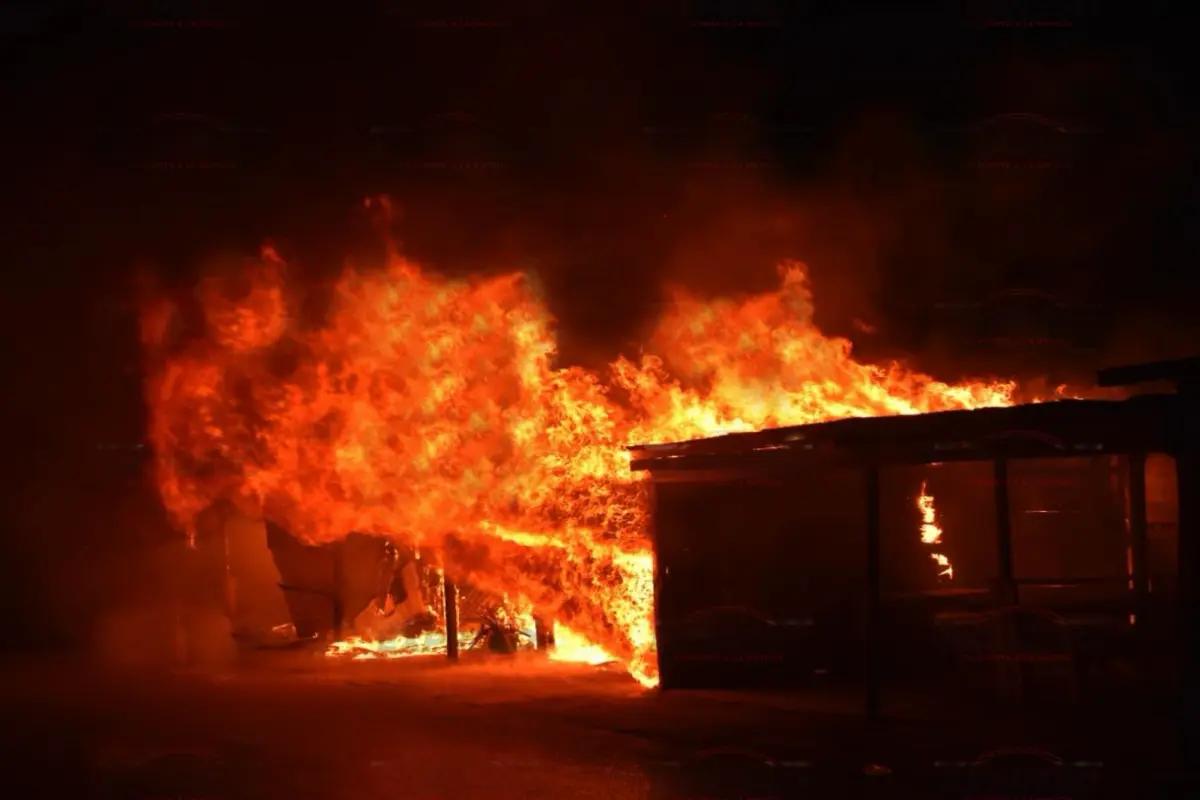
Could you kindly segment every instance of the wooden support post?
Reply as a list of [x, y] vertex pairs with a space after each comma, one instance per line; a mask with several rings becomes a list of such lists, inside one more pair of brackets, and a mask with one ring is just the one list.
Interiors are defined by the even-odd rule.
[[231, 547], [228, 520], [222, 529], [222, 533], [224, 553], [224, 587], [225, 609], [235, 631], [237, 630], [238, 612], [238, 603], [236, 579], [232, 569], [231, 558]]
[[1127, 485], [1128, 497], [1128, 529], [1130, 537], [1130, 545], [1135, 622], [1138, 628], [1144, 630], [1149, 596], [1146, 486], [1146, 455], [1142, 453], [1129, 454], [1127, 461], [1128, 475]]
[[[1200, 737], [1200, 614], [1195, 613], [1200, 601], [1200, 521], [1196, 507], [1197, 493], [1200, 488], [1200, 472], [1197, 468], [1197, 436], [1189, 430], [1189, 443], [1176, 457], [1178, 489], [1178, 618], [1181, 661], [1179, 668], [1179, 718], [1178, 739], [1181, 751], [1185, 746], [1181, 743]], [[1192, 427], [1197, 423], [1184, 423]], [[1194, 406], [1187, 411], [1195, 411]]]
[[331, 544], [333, 561], [332, 592], [332, 629], [334, 641], [338, 641], [343, 638], [344, 628], [344, 607], [343, 603], [344, 585], [344, 540]]
[[174, 612], [174, 639], [173, 643], [174, 667], [187, 667], [189, 659], [189, 639], [186, 626], [187, 618], [186, 612], [182, 603], [176, 601]]
[[535, 625], [536, 649], [540, 651], [552, 649], [554, 643], [553, 638], [553, 630], [552, 626], [547, 626], [543, 618], [539, 616], [534, 618]]
[[447, 655], [448, 659], [453, 661], [458, 659], [459, 652], [458, 643], [458, 619], [457, 590], [455, 585], [448, 577], [443, 574], [444, 614], [445, 618]]
[[868, 719], [875, 720], [880, 717], [881, 641], [881, 524], [880, 471], [878, 463], [868, 465], [866, 477], [867, 551], [865, 641], [865, 653], [866, 712]]
[[1011, 512], [1008, 481], [1008, 463], [1006, 459], [1000, 458], [993, 461], [994, 483], [994, 499], [996, 518], [996, 537], [998, 574], [997, 593], [997, 600], [1000, 606], [1005, 607], [1016, 605], [1018, 599], [1014, 573], [1011, 522]]
[[[993, 461], [994, 499], [996, 518], [996, 538], [998, 570], [996, 600], [999, 608], [1012, 609], [1018, 604], [1017, 586], [1014, 571], [1007, 459], [998, 458]], [[1003, 656], [1014, 655], [1017, 648], [1017, 614], [1010, 610], [1000, 616], [999, 647], [1001, 659], [997, 660], [1008, 691], [1015, 696], [1023, 695], [1023, 670], [1020, 661], [1009, 661]]]

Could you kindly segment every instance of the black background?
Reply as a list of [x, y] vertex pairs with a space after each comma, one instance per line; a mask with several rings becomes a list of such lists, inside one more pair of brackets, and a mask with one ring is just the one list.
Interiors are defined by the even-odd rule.
[[407, 251], [438, 270], [457, 274], [517, 268], [536, 269], [560, 323], [563, 361], [597, 365], [641, 342], [669, 282], [712, 293], [770, 288], [783, 255], [811, 263], [821, 326], [852, 338], [863, 357], [902, 356], [948, 380], [970, 372], [1056, 377], [1085, 375], [1105, 363], [1190, 353], [1196, 279], [1194, 107], [1186, 11], [1160, 3], [951, 1], [919, 7], [780, 0], [578, 4], [406, 2], [263, 4], [254, 13], [212, 0], [111, 4], [13, 3], [0, 12], [3, 58], [4, 321], [6, 398], [4, 594], [15, 603], [9, 643], [63, 643], [79, 633], [78, 608], [48, 600], [62, 593], [104, 594], [108, 584], [87, 581], [142, 538], [166, 535], [142, 484], [142, 413], [134, 277], [148, 269], [182, 295], [200, 273], [273, 238], [300, 279], [317, 287], [337, 273], [345, 257], [378, 258], [379, 244], [360, 209], [366, 194], [389, 193], [404, 212], [397, 229]]

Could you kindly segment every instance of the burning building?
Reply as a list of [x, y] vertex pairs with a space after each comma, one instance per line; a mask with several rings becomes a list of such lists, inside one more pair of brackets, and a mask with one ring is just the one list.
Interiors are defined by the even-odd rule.
[[[1081, 628], [1104, 628], [1102, 650], [1125, 638], [1143, 652], [1151, 639], [1164, 647], [1173, 636], [1180, 561], [1175, 550], [1183, 515], [1177, 498], [1187, 492], [1185, 468], [1175, 493], [1175, 461], [1190, 458], [1185, 443], [1186, 397], [1161, 393], [1124, 400], [1065, 400], [1009, 407], [836, 421], [634, 448], [633, 470], [646, 470], [652, 479], [658, 655], [662, 685], [667, 688], [796, 682], [816, 672], [839, 669], [865, 676], [869, 713], [878, 713], [881, 669], [896, 670], [936, 627], [1032, 627], [1021, 618], [1058, 628], [1073, 641], [1042, 655], [1074, 661]], [[1008, 660], [1034, 660], [1034, 653], [1013, 651]], [[1002, 649], [991, 662], [1007, 660]]]
[[[554, 321], [534, 283], [519, 274], [456, 281], [425, 273], [392, 247], [382, 268], [348, 268], [318, 304], [287, 281], [288, 264], [269, 246], [257, 257], [202, 282], [188, 310], [161, 297], [148, 298], [142, 318], [155, 485], [173, 523], [203, 550], [203, 515], [222, 502], [245, 519], [260, 552], [248, 560], [263, 586], [254, 627], [277, 626], [283, 607], [301, 638], [327, 633], [355, 655], [421, 650], [411, 640], [437, 632], [449, 651], [466, 631], [446, 631], [464, 596], [487, 598], [477, 624], [519, 633], [539, 626], [593, 659], [613, 658], [646, 686], [658, 683], [654, 597], [657, 577], [660, 625], [675, 616], [742, 606], [767, 617], [762, 625], [798, 628], [797, 636], [823, 637], [821, 662], [854, 660], [832, 631], [861, 606], [861, 564], [880, 564], [861, 532], [879, 508], [862, 486], [863, 463], [954, 463], [1048, 445], [1015, 437], [988, 440], [999, 431], [1041, 430], [1042, 413], [1117, 425], [1127, 418], [1094, 417], [1109, 406], [1064, 404], [968, 414], [1014, 404], [1016, 384], [994, 380], [945, 383], [898, 364], [874, 365], [855, 361], [849, 341], [824, 335], [813, 323], [813, 300], [802, 264], [782, 264], [779, 290], [737, 299], [706, 300], [677, 291], [637, 361], [618, 357], [605, 374], [557, 363]], [[976, 532], [966, 533], [957, 498], [944, 497], [936, 469], [895, 490], [908, 515], [895, 557], [935, 585], [987, 579]], [[803, 482], [754, 465], [751, 480], [703, 481], [677, 465], [718, 458], [773, 465], [797, 455], [814, 466]], [[1132, 452], [1105, 435], [1069, 428], [1047, 432], [1072, 446], [1100, 441], [1102, 456]], [[803, 579], [798, 591], [754, 577], [768, 561]], [[790, 508], [802, 505], [821, 516], [797, 538]], [[660, 515], [658, 570], [650, 530], [651, 494]], [[816, 436], [800, 425], [829, 422], [835, 435], [792, 441], [787, 436]], [[703, 584], [708, 598], [685, 600], [671, 588]], [[761, 506], [762, 521], [736, 517], [746, 504]], [[630, 452], [639, 442], [697, 441]], [[1097, 563], [1125, 551], [1113, 536]], [[736, 530], [701, 535], [688, 545], [679, 531]], [[1011, 584], [1011, 565], [995, 573]]]

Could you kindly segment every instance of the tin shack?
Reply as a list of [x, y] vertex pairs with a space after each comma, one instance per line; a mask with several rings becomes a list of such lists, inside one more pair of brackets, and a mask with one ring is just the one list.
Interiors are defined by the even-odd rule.
[[1123, 401], [1078, 400], [899, 417], [860, 418], [633, 448], [633, 468], [650, 473], [656, 557], [656, 621], [662, 688], [741, 687], [794, 683], [832, 674], [862, 682], [868, 715], [879, 715], [881, 686], [913, 659], [928, 630], [1006, 617], [1010, 636], [1022, 616], [1075, 633], [1084, 618], [1110, 632], [1099, 639], [1134, 642], [1134, 650], [1183, 642], [1182, 670], [1195, 669], [1189, 651], [1196, 638], [1181, 610], [1194, 592], [1194, 435], [1189, 433], [1197, 359], [1105, 371], [1101, 386], [1168, 381], [1179, 391], [1139, 395]]

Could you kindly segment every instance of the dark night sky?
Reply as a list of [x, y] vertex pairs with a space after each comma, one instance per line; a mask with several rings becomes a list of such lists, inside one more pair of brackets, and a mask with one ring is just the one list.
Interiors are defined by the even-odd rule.
[[[570, 15], [526, 3], [403, 2], [279, 4], [300, 7], [249, 14], [215, 0], [106, 4], [12, 3], [0, 11], [4, 77], [6, 297], [10, 420], [9, 485], [22, 499], [5, 544], [16, 560], [48, 561], [34, 543], [60, 542], [48, 522], [27, 533], [35, 505], [86, 505], [112, 492], [122, 468], [94, 458], [96, 442], [134, 443], [141, 425], [131, 286], [134, 264], [150, 264], [181, 288], [215, 252], [249, 251], [270, 235], [311, 282], [329, 276], [347, 253], [368, 254], [374, 246], [355, 209], [367, 193], [390, 192], [406, 210], [401, 233], [410, 252], [448, 273], [533, 265], [544, 278], [568, 359], [596, 361], [637, 340], [668, 280], [713, 292], [770, 287], [775, 260], [788, 254], [811, 262], [822, 325], [849, 336], [860, 318], [880, 332], [855, 343], [867, 354], [908, 354], [944, 376], [975, 368], [1029, 374], [1090, 369], [1105, 360], [1179, 354], [1190, 349], [1196, 270], [1195, 110], [1186, 26], [1163, 5], [948, 0], [923, 12], [808, 0], [574, 4]], [[994, 297], [1031, 285], [1066, 318], [1068, 351], [962, 349], [962, 323], [948, 308], [1008, 318]]]

